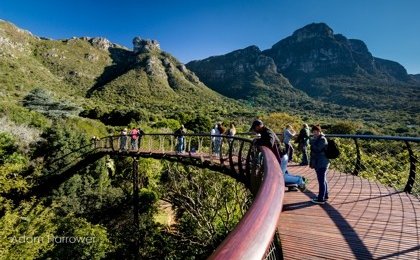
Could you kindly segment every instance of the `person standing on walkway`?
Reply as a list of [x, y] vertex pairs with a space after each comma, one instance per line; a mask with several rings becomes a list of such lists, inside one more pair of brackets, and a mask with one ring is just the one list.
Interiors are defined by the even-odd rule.
[[127, 149], [126, 144], [127, 146], [127, 140], [128, 138], [127, 133], [128, 135], [127, 130], [127, 128], [125, 128], [121, 131], [119, 141], [120, 139], [120, 151], [126, 151]]
[[232, 124], [231, 122], [230, 127], [227, 131], [228, 140], [229, 146], [231, 146], [233, 141], [233, 140], [232, 136], [233, 138], [236, 134], [236, 129], [233, 123]]
[[307, 124], [303, 124], [303, 128], [300, 131], [297, 140], [299, 149], [302, 153], [302, 160], [300, 164], [301, 166], [305, 166], [309, 164], [308, 157], [308, 153], [307, 149], [309, 144], [310, 138], [310, 132], [309, 128]]
[[289, 159], [289, 161], [292, 161], [293, 158], [294, 148], [292, 147], [291, 140], [296, 133], [293, 129], [291, 125], [287, 125], [284, 131], [283, 137], [283, 141], [285, 145], [285, 151], [288, 155]]
[[176, 152], [179, 153], [183, 153], [185, 146], [185, 138], [186, 130], [184, 126], [185, 125], [181, 125], [181, 127], [177, 130], [174, 133], [174, 134], [177, 139]]
[[329, 196], [328, 187], [327, 176], [327, 172], [329, 165], [329, 160], [325, 154], [326, 147], [327, 149], [328, 142], [324, 134], [323, 134], [319, 125], [312, 126], [312, 131], [313, 137], [310, 142], [311, 146], [310, 163], [310, 167], [314, 169], [317, 175], [318, 185], [319, 183], [319, 189], [318, 196], [311, 201], [314, 203], [319, 204], [323, 204], [327, 201]]
[[138, 150], [138, 144], [139, 132], [137, 128], [136, 127], [132, 127], [134, 128], [130, 131], [131, 143], [131, 150]]
[[220, 147], [218, 145], [217, 139], [217, 135], [220, 135], [220, 132], [218, 128], [218, 124], [215, 124], [214, 128], [212, 128], [210, 133], [211, 135], [212, 154], [213, 155], [215, 155], [219, 153]]
[[145, 134], [145, 132], [139, 127], [137, 128], [138, 132], [138, 152], [141, 148], [141, 145], [143, 137]]

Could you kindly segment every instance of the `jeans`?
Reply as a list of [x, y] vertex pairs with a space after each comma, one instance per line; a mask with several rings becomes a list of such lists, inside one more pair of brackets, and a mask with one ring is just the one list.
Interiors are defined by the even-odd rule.
[[120, 139], [120, 150], [124, 150], [128, 149], [126, 147], [128, 137], [126, 136], [121, 136]]
[[325, 201], [327, 198], [328, 200], [328, 185], [326, 176], [327, 174], [327, 168], [316, 168], [315, 170], [316, 172], [319, 186], [318, 201]]
[[293, 184], [300, 185], [304, 184], [303, 178], [300, 176], [294, 175], [288, 173], [284, 174], [284, 176], [285, 186]]
[[221, 141], [222, 141], [220, 137], [216, 137], [215, 141], [214, 139], [213, 154], [219, 155], [220, 153], [220, 149]]
[[289, 161], [292, 161], [294, 152], [294, 149], [290, 143], [284, 143], [285, 147], [285, 151], [287, 155], [288, 153], [289, 159]]
[[306, 143], [301, 146], [302, 151], [301, 149], [302, 153], [302, 160], [301, 164], [303, 165], [307, 165], [309, 164], [308, 160], [308, 156], [307, 145]]
[[133, 139], [132, 137], [131, 142], [131, 149], [134, 150], [138, 150], [138, 143], [137, 139]]
[[184, 137], [178, 137], [177, 149], [176, 149], [178, 153], [179, 153], [183, 152], [184, 148]]

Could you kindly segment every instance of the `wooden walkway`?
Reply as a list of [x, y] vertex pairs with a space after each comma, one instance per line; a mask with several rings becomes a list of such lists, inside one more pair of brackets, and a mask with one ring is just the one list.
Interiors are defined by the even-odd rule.
[[290, 165], [289, 170], [290, 174], [297, 174], [307, 177], [309, 181], [307, 192], [285, 192], [284, 205], [279, 224], [279, 233], [283, 251], [284, 259], [420, 259], [420, 202], [418, 198], [403, 192], [397, 192], [391, 188], [385, 187], [376, 182], [366, 180], [350, 175], [344, 174], [330, 170], [328, 174], [329, 188], [329, 202], [323, 205], [316, 205], [310, 202], [311, 198], [315, 197], [318, 192], [318, 185], [315, 172], [311, 168]]

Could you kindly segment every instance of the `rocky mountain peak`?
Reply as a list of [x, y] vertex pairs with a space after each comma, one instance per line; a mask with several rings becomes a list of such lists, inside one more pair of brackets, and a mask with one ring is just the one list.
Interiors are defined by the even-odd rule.
[[134, 53], [138, 54], [139, 53], [146, 53], [154, 51], [160, 51], [160, 45], [158, 41], [154, 40], [146, 39], [142, 39], [142, 38], [138, 36], [133, 39], [133, 49]]
[[327, 24], [323, 23], [311, 23], [311, 24], [304, 26], [304, 27], [297, 30], [293, 33], [292, 37], [295, 37], [298, 42], [301, 41], [312, 38], [319, 37], [327, 37], [331, 38], [334, 37], [333, 31]]
[[108, 49], [113, 45], [108, 39], [101, 37], [93, 37], [95, 38], [91, 38], [88, 40], [92, 45], [93, 46], [103, 50], [107, 50]]

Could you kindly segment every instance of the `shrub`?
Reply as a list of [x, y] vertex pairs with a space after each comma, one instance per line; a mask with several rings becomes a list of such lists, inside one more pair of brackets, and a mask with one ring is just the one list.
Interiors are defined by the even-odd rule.
[[79, 114], [81, 108], [72, 103], [68, 101], [59, 101], [55, 100], [51, 93], [47, 91], [40, 88], [34, 88], [23, 100], [23, 105], [28, 108], [42, 113], [48, 116], [53, 118], [65, 116], [66, 117]]

